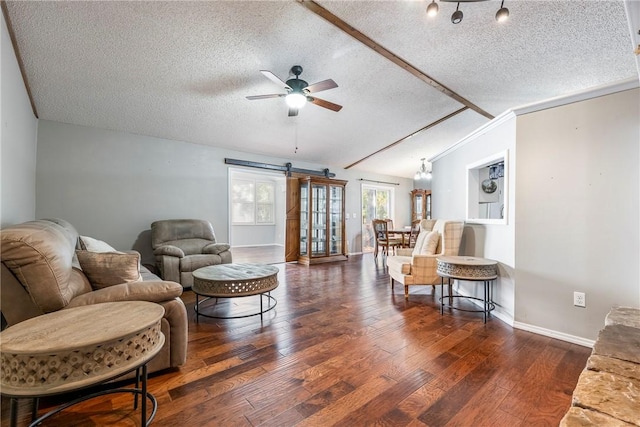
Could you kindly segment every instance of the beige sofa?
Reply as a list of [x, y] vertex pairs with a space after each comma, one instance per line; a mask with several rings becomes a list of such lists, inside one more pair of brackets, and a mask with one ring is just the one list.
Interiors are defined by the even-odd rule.
[[[9, 326], [33, 317], [63, 309], [106, 302], [129, 301], [146, 301], [158, 303], [166, 309], [161, 326], [166, 341], [161, 351], [148, 365], [149, 373], [172, 367], [183, 365], [186, 360], [188, 324], [186, 308], [180, 297], [184, 288], [177, 283], [161, 280], [139, 264], [139, 254], [135, 253], [119, 255], [137, 260], [135, 281], [124, 283], [108, 283], [99, 288], [87, 278], [88, 270], [83, 271], [77, 263], [76, 249], [80, 249], [78, 233], [71, 224], [61, 219], [32, 221], [0, 229], [1, 253], [0, 309]], [[103, 282], [110, 279], [104, 275], [109, 273], [111, 269], [106, 269], [102, 277], [98, 279], [92, 266], [90, 275]], [[101, 257], [95, 252], [83, 251], [90, 256]], [[120, 281], [116, 274], [111, 280]]]

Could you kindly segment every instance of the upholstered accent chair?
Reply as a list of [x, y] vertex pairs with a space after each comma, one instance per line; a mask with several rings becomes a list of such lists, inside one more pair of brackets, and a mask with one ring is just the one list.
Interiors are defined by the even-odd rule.
[[440, 220], [429, 220], [425, 219], [420, 222], [420, 232], [416, 240], [414, 248], [397, 249], [397, 256], [391, 256], [387, 258], [387, 265], [393, 290], [395, 281], [403, 283], [405, 298], [409, 297], [409, 286], [418, 285], [431, 285], [434, 291], [436, 285], [440, 284], [440, 278], [437, 274], [437, 256], [454, 256], [458, 255], [464, 227], [464, 221]]
[[377, 260], [378, 253], [381, 247], [383, 255], [389, 255], [391, 249], [401, 246], [402, 242], [401, 237], [395, 237], [389, 233], [389, 228], [390, 220], [382, 219], [373, 219], [372, 224], [375, 235], [375, 241], [374, 256]]
[[152, 240], [152, 246], [156, 260], [156, 264], [163, 279], [178, 282], [185, 288], [190, 288], [193, 283], [192, 272], [199, 268], [211, 265], [223, 264], [232, 262], [232, 256], [229, 243], [217, 243], [212, 225], [207, 220], [187, 219], [158, 220], [151, 224]]

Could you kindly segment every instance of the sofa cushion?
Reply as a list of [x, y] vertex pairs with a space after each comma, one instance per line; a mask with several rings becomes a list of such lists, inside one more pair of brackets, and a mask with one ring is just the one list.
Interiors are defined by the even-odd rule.
[[203, 248], [202, 253], [207, 254], [213, 254], [217, 255], [221, 253], [230, 249], [230, 245], [226, 243], [213, 243], [208, 245]]
[[213, 265], [221, 264], [222, 262], [220, 255], [208, 254], [202, 254], [198, 255], [190, 255], [185, 257], [181, 259], [180, 266], [180, 272], [192, 272], [200, 268], [208, 266]]
[[1, 237], [1, 248], [0, 253], [2, 261], [25, 288], [36, 306], [44, 313], [55, 311], [64, 307], [76, 296], [91, 290], [80, 272], [72, 268], [72, 261], [78, 234], [72, 226], [64, 221], [60, 223], [48, 220], [36, 220], [8, 227], [2, 230]]
[[80, 249], [93, 252], [117, 252], [115, 248], [111, 247], [110, 245], [105, 242], [91, 237], [85, 236], [79, 236], [79, 243]]
[[124, 283], [141, 281], [140, 268], [140, 255], [136, 252], [129, 253], [111, 252], [95, 252], [78, 250], [80, 251], [76, 251], [79, 262], [93, 289], [101, 289], [107, 287]]

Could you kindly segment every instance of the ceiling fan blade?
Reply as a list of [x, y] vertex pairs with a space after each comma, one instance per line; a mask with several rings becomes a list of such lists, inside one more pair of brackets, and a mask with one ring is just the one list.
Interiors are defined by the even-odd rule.
[[308, 101], [312, 103], [321, 107], [329, 109], [336, 112], [340, 111], [342, 108], [342, 106], [328, 101], [313, 97], [309, 96], [308, 98], [307, 96]]
[[312, 84], [308, 86], [304, 89], [307, 93], [313, 93], [322, 91], [338, 87], [338, 86], [332, 79], [328, 79], [323, 81]]
[[250, 96], [246, 96], [247, 99], [252, 100], [265, 99], [270, 98], [274, 98], [283, 97], [287, 95], [285, 94], [268, 94], [264, 95], [260, 95]]
[[291, 90], [291, 88], [283, 81], [274, 74], [271, 72], [267, 70], [260, 70], [261, 73], [266, 77], [275, 83], [284, 88], [287, 90]]
[[298, 114], [299, 109], [290, 107], [288, 112], [288, 116], [290, 117], [295, 116], [299, 115]]

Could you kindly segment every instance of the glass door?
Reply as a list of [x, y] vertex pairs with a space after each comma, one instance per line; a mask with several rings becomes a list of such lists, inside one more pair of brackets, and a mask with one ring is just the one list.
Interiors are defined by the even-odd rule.
[[313, 226], [312, 233], [311, 256], [326, 256], [327, 252], [327, 186], [319, 184], [311, 184], [311, 196], [312, 198], [311, 211]]
[[363, 184], [362, 189], [362, 249], [363, 253], [369, 252], [373, 252], [375, 248], [375, 235], [373, 231], [372, 224], [372, 219], [380, 219], [393, 218], [393, 207], [394, 189], [389, 187]]
[[308, 255], [308, 248], [309, 244], [308, 240], [309, 226], [309, 186], [308, 182], [300, 185], [300, 255]]
[[330, 255], [342, 253], [342, 242], [343, 238], [342, 234], [343, 226], [342, 222], [343, 212], [343, 187], [335, 186], [330, 186], [330, 225], [329, 231], [331, 239], [330, 248]]

